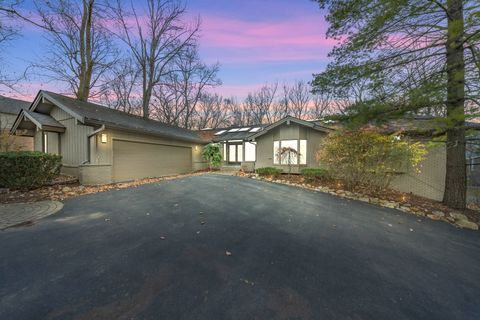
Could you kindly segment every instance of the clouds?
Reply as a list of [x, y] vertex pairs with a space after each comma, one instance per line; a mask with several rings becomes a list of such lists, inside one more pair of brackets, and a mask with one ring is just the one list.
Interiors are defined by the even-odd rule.
[[202, 33], [201, 44], [208, 59], [224, 57], [222, 63], [251, 63], [312, 60], [317, 61], [326, 60], [327, 54], [336, 42], [334, 40], [325, 38], [326, 25], [320, 15], [302, 16], [276, 21], [250, 21], [246, 19], [230, 18], [208, 15], [202, 17]]

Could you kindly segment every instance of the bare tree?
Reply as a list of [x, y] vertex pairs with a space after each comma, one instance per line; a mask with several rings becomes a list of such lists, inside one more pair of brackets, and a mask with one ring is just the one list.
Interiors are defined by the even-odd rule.
[[283, 88], [284, 102], [286, 105], [285, 109], [292, 113], [292, 115], [298, 118], [303, 118], [306, 114], [309, 104], [311, 100], [310, 87], [305, 81], [297, 81], [291, 85], [284, 85]]
[[143, 116], [147, 118], [150, 116], [150, 101], [153, 93], [154, 87], [158, 85], [166, 74], [171, 71], [169, 67], [172, 61], [187, 47], [195, 43], [200, 24], [199, 18], [190, 25], [185, 22], [186, 6], [176, 0], [146, 0], [147, 9], [142, 13], [137, 13], [132, 1], [130, 5], [131, 10], [127, 10], [121, 0], [117, 0], [114, 4], [110, 5], [112, 16], [118, 27], [117, 35], [128, 47], [141, 72], [142, 90], [142, 104]]
[[86, 101], [94, 94], [93, 89], [99, 85], [101, 78], [105, 73], [115, 62], [116, 52], [108, 29], [103, 25], [104, 15], [103, 5], [98, 2], [102, 0], [84, 0], [80, 1], [64, 0], [34, 0], [36, 14], [32, 17], [21, 15], [22, 19], [42, 29], [45, 33], [48, 51], [45, 56], [33, 64], [34, 69], [38, 69], [42, 76], [48, 77], [52, 80], [59, 81], [67, 84], [70, 90], [80, 100]]
[[137, 87], [140, 75], [140, 74], [134, 63], [131, 59], [124, 59], [115, 65], [106, 77], [106, 80], [102, 87], [102, 93], [100, 97], [101, 102], [116, 110], [120, 110], [124, 112], [139, 115], [141, 115], [141, 109], [142, 101], [140, 92], [138, 92]]
[[169, 72], [162, 79], [161, 83], [154, 87], [153, 96], [163, 104], [158, 106], [153, 104], [156, 117], [168, 123], [178, 125], [186, 128], [190, 128], [194, 125], [193, 120], [198, 104], [206, 89], [213, 87], [221, 83], [217, 76], [219, 65], [215, 64], [210, 66], [203, 63], [199, 58], [197, 46], [189, 46], [172, 61]]
[[243, 105], [238, 102], [235, 97], [231, 97], [224, 100], [224, 107], [227, 111], [227, 116], [229, 120], [229, 125], [234, 126], [239, 126], [251, 124], [250, 118], [250, 113], [246, 110], [245, 110]]
[[224, 101], [223, 97], [217, 94], [203, 94], [199, 101], [198, 108], [195, 114], [195, 126], [197, 129], [208, 128], [216, 128], [228, 125], [227, 114], [228, 111], [224, 104], [225, 99]]
[[260, 88], [257, 92], [249, 93], [247, 97], [244, 102], [244, 107], [246, 111], [250, 113], [252, 123], [259, 124], [272, 122], [271, 112], [275, 103], [276, 94], [278, 86], [278, 83], [275, 83], [271, 85], [266, 84]]
[[4, 58], [1, 54], [6, 45], [18, 35], [19, 29], [17, 24], [15, 20], [17, 19], [16, 10], [17, 6], [20, 4], [20, 0], [0, 0], [0, 85], [3, 86], [10, 87], [11, 88], [15, 81], [11, 76], [7, 74], [6, 70], [2, 67], [7, 64], [3, 61]]
[[319, 93], [315, 93], [317, 94], [313, 95], [312, 102], [312, 107], [311, 114], [314, 119], [320, 119], [335, 112], [334, 109], [334, 104], [328, 95], [323, 94]]

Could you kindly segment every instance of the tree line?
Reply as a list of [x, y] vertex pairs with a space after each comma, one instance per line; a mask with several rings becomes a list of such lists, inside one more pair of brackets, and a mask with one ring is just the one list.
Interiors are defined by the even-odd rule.
[[[321, 95], [311, 95], [310, 83], [298, 81], [293, 84], [266, 84], [257, 90], [248, 94], [244, 101], [239, 102], [235, 97], [224, 97], [211, 93], [212, 88], [222, 84], [218, 76], [219, 64], [205, 64], [199, 56], [199, 34], [201, 18], [188, 18], [186, 4], [179, 0], [146, 0], [138, 2], [119, 0], [33, 0], [34, 9], [28, 12], [21, 1], [0, 0], [0, 45], [4, 45], [19, 35], [22, 24], [30, 24], [44, 32], [46, 54], [30, 65], [27, 73], [41, 76], [65, 85], [68, 93], [83, 101], [96, 101], [116, 109], [186, 128], [214, 128], [219, 126], [270, 123], [287, 115], [293, 115], [300, 118], [316, 118], [324, 116], [332, 110], [333, 104]], [[0, 75], [0, 81], [3, 85], [14, 86], [16, 81], [9, 79], [4, 70]]]

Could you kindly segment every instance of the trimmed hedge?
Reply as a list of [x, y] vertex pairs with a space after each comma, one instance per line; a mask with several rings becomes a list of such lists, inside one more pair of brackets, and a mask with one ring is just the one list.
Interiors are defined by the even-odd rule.
[[260, 168], [256, 169], [256, 173], [260, 174], [258, 175], [271, 176], [278, 176], [283, 172], [281, 171], [283, 170], [272, 167], [262, 167], [264, 168]]
[[22, 151], [20, 152], [0, 152], [0, 186], [1, 186], [13, 189], [30, 189], [39, 187], [51, 181], [60, 174], [62, 156], [58, 155], [39, 152]]
[[328, 170], [320, 168], [306, 168], [301, 170], [301, 174], [304, 178], [305, 180], [313, 182], [313, 181], [329, 179], [330, 177]]

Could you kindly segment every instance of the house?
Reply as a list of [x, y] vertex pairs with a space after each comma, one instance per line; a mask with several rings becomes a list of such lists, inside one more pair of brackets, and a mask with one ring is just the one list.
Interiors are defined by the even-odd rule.
[[[214, 133], [212, 140], [222, 144], [223, 154], [224, 166], [229, 167], [238, 167], [245, 171], [253, 171], [257, 168], [264, 167], [275, 167], [287, 171], [290, 163], [292, 173], [300, 173], [302, 168], [313, 167], [319, 167], [315, 158], [321, 141], [327, 134], [333, 131], [332, 129], [327, 127], [320, 122], [306, 121], [289, 116], [269, 125], [256, 125], [240, 127], [234, 127], [222, 129]], [[291, 156], [290, 161], [285, 157], [281, 157], [279, 154], [280, 149], [288, 147], [296, 150], [299, 154]]]
[[129, 114], [89, 102], [85, 102], [58, 94], [41, 90], [29, 107], [21, 110], [18, 114], [11, 129], [12, 134], [34, 138], [34, 150], [58, 154], [62, 155], [63, 160], [62, 173], [79, 177], [80, 182], [84, 184], [101, 184], [126, 181], [143, 178], [185, 173], [204, 168], [205, 164], [201, 155], [201, 149], [207, 142], [199, 137], [197, 132], [165, 124], [160, 122]]
[[[84, 102], [48, 91], [40, 91], [31, 105], [20, 110], [14, 121], [10, 132], [18, 136], [34, 137], [34, 150], [59, 154], [63, 157], [63, 173], [78, 176], [82, 184], [101, 184], [185, 173], [205, 168], [206, 164], [201, 155], [202, 147], [212, 141], [222, 144], [223, 169], [251, 171], [263, 167], [273, 167], [299, 174], [302, 169], [320, 167], [315, 157], [323, 139], [335, 129], [320, 121], [307, 121], [288, 116], [270, 125], [235, 126], [221, 129], [192, 131], [108, 108], [94, 103]], [[420, 165], [420, 170], [409, 170], [398, 175], [391, 184], [394, 189], [436, 200], [442, 200], [445, 182], [446, 162], [445, 144], [440, 142], [434, 147], [429, 147], [427, 157]], [[435, 125], [426, 118], [417, 117], [388, 123], [384, 129], [386, 133], [401, 132], [409, 138], [427, 143], [435, 139]], [[298, 151], [289, 160], [278, 155], [283, 148], [290, 148]], [[467, 123], [473, 130], [480, 130], [480, 124]]]
[[8, 136], [8, 133], [12, 126], [17, 116], [22, 109], [26, 109], [30, 106], [29, 102], [11, 98], [0, 96], [0, 151], [13, 150], [33, 150], [33, 139], [28, 137], [16, 136]]

